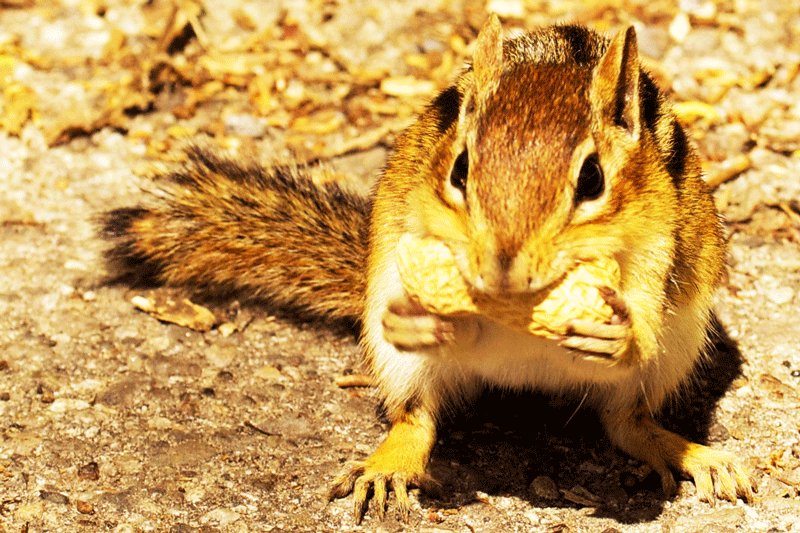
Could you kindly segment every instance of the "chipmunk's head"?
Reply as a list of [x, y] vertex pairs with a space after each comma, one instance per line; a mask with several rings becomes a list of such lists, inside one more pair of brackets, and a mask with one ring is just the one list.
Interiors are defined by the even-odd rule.
[[629, 208], [654, 182], [670, 180], [650, 134], [643, 134], [642, 105], [636, 35], [632, 27], [619, 33], [610, 43], [590, 30], [566, 26], [504, 42], [499, 21], [493, 16], [477, 38], [471, 70], [458, 83], [458, 116], [436, 155], [440, 200], [449, 212], [433, 230], [454, 250], [461, 271], [474, 287], [489, 293], [535, 292], [555, 282], [579, 259], [602, 255], [612, 256], [623, 248], [628, 228], [635, 226], [639, 211]]

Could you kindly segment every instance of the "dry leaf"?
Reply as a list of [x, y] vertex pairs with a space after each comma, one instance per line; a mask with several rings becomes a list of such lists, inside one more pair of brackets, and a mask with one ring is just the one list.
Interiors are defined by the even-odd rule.
[[132, 298], [131, 302], [136, 308], [145, 312], [162, 321], [186, 327], [198, 331], [209, 331], [216, 322], [216, 318], [210, 310], [202, 306], [195, 304], [186, 298], [176, 300], [161, 293], [156, 293], [149, 297], [137, 295]]

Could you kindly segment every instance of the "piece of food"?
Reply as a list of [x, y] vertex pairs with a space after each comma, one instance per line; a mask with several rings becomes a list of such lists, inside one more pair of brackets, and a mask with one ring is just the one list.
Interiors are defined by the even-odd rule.
[[600, 323], [610, 323], [614, 312], [600, 293], [599, 287], [618, 287], [620, 278], [619, 265], [611, 258], [600, 258], [580, 263], [572, 270], [568, 272], [562, 281], [547, 294], [529, 295], [505, 299], [491, 298], [472, 289], [460, 273], [450, 250], [445, 244], [434, 238], [417, 238], [405, 233], [398, 243], [397, 258], [399, 271], [406, 292], [418, 301], [427, 311], [446, 316], [478, 314], [484, 315], [516, 329], [540, 336], [555, 338], [566, 333], [564, 324], [574, 319], [590, 320]]

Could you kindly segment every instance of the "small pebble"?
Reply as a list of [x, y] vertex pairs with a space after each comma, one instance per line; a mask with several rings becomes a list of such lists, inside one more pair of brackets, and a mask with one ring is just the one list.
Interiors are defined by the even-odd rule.
[[784, 305], [789, 303], [793, 300], [795, 295], [794, 291], [791, 287], [785, 286], [768, 291], [767, 298], [773, 303], [777, 305]]
[[228, 382], [233, 380], [233, 375], [231, 372], [223, 370], [223, 371], [218, 372], [217, 377], [219, 380]]
[[223, 508], [217, 508], [207, 513], [200, 518], [201, 523], [207, 523], [212, 522], [216, 523], [223, 528], [237, 521], [241, 518], [241, 515], [231, 509]]
[[258, 378], [270, 382], [274, 382], [279, 380], [282, 376], [280, 370], [270, 365], [267, 365], [262, 367], [255, 371], [254, 375]]
[[9, 401], [10, 399], [10, 393], [8, 392], [3, 392], [1, 393], [0, 394], [0, 401]]
[[97, 462], [93, 461], [79, 467], [77, 473], [79, 479], [88, 480], [99, 480], [99, 466]]
[[78, 411], [90, 408], [92, 406], [86, 400], [76, 399], [70, 399], [60, 398], [57, 400], [52, 401], [49, 410], [56, 413], [63, 413], [69, 411]]
[[69, 504], [69, 498], [65, 495], [57, 492], [41, 490], [39, 494], [41, 499], [52, 503], [59, 504]]
[[54, 394], [52, 390], [44, 386], [40, 385], [37, 389], [37, 392], [41, 395], [40, 400], [43, 403], [48, 404], [52, 404], [55, 400]]
[[96, 292], [91, 290], [83, 293], [81, 296], [83, 300], [88, 302], [95, 301], [97, 297]]
[[83, 514], [94, 514], [94, 508], [92, 504], [88, 502], [79, 499], [76, 503], [76, 507], [79, 512]]
[[231, 135], [254, 138], [262, 137], [266, 131], [266, 121], [258, 117], [247, 114], [231, 114], [224, 118], [224, 125], [226, 134]]
[[555, 500], [560, 498], [560, 494], [557, 485], [553, 479], [547, 476], [537, 476], [531, 483], [529, 489], [531, 493], [537, 497], [549, 500]]
[[234, 333], [238, 329], [237, 325], [231, 322], [224, 322], [218, 326], [218, 330], [220, 334], [224, 337], [228, 337]]

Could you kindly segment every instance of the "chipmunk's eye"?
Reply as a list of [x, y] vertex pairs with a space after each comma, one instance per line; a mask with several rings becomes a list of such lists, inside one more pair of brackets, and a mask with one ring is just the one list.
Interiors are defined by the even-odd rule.
[[585, 159], [579, 173], [576, 187], [575, 198], [575, 203], [578, 204], [582, 202], [596, 199], [603, 193], [605, 184], [603, 171], [596, 152]]
[[453, 166], [450, 177], [450, 182], [452, 186], [461, 191], [465, 196], [466, 192], [466, 186], [469, 169], [469, 163], [468, 152], [465, 148], [456, 159]]

